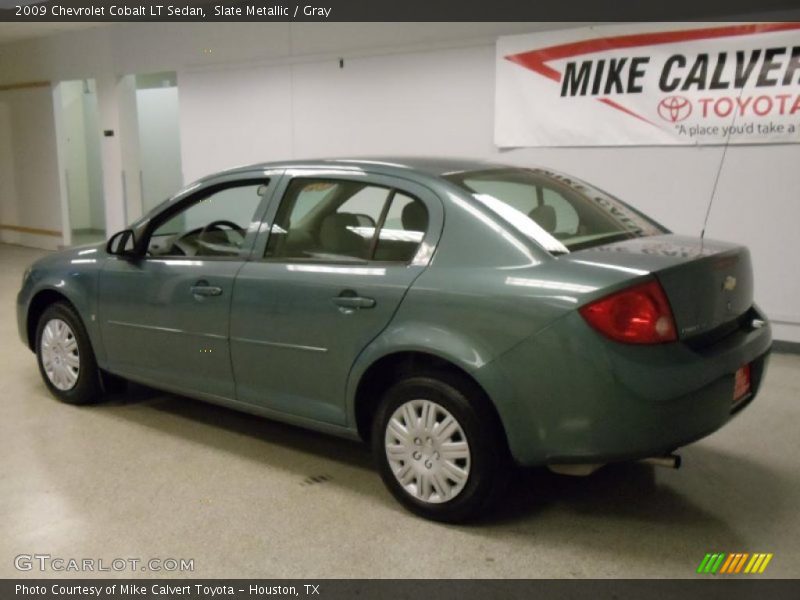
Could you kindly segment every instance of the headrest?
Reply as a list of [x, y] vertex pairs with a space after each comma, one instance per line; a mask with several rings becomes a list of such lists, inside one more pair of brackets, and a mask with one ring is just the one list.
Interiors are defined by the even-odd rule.
[[401, 214], [401, 220], [403, 227], [406, 231], [419, 231], [423, 232], [427, 231], [428, 219], [427, 211], [420, 201], [413, 201], [404, 207]]
[[334, 213], [325, 217], [321, 223], [320, 232], [320, 244], [328, 251], [350, 254], [354, 252], [359, 254], [363, 240], [358, 234], [347, 228], [352, 227], [358, 227], [359, 223], [357, 216], [351, 213]]
[[536, 207], [529, 213], [529, 217], [535, 221], [542, 228], [549, 233], [554, 233], [556, 226], [556, 213], [554, 207], [544, 204]]

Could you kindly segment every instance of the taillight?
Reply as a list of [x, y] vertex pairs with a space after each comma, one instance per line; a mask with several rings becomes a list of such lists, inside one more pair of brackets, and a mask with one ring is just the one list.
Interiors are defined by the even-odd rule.
[[610, 339], [624, 343], [639, 344], [655, 344], [675, 341], [677, 337], [675, 323], [668, 300], [660, 284], [654, 279], [606, 296], [579, 309], [580, 313], [591, 326]]

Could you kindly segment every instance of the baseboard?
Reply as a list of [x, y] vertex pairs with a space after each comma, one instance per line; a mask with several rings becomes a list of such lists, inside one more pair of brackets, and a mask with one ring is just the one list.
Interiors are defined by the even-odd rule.
[[773, 352], [792, 354], [800, 354], [800, 342], [791, 342], [787, 341], [775, 340], [772, 345]]
[[60, 237], [57, 238], [48, 234], [43, 235], [7, 229], [0, 229], [0, 243], [4, 243], [48, 250], [57, 250], [61, 244], [62, 240]]

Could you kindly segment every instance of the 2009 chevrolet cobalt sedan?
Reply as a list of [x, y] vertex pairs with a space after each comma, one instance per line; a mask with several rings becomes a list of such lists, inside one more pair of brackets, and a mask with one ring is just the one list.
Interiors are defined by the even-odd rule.
[[677, 236], [620, 200], [576, 178], [555, 172], [458, 160], [410, 159], [402, 160], [335, 160], [264, 164], [222, 172], [192, 184], [104, 244], [73, 249], [40, 259], [26, 272], [17, 303], [21, 338], [36, 354], [44, 382], [57, 398], [76, 405], [95, 402], [108, 388], [129, 380], [327, 432], [369, 440], [388, 489], [410, 510], [433, 519], [455, 521], [474, 517], [499, 495], [512, 465], [586, 466], [665, 455], [718, 429], [753, 399], [763, 377], [771, 341], [770, 326], [754, 304], [751, 265], [748, 249], [734, 244]]

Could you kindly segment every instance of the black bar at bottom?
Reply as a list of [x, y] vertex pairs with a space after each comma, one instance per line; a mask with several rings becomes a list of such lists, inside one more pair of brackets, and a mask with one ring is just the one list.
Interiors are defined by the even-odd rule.
[[6, 600], [27, 598], [33, 600], [81, 600], [91, 598], [103, 600], [149, 599], [154, 600], [207, 600], [212, 599], [245, 600], [276, 598], [285, 600], [292, 598], [326, 600], [376, 599], [477, 600], [549, 600], [623, 600], [629, 598], [640, 600], [687, 600], [693, 598], [708, 600], [779, 600], [800, 598], [800, 580], [770, 580], [751, 575], [738, 577], [710, 576], [683, 580], [396, 580], [244, 579], [30, 579], [0, 580], [0, 598]]

